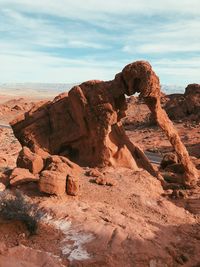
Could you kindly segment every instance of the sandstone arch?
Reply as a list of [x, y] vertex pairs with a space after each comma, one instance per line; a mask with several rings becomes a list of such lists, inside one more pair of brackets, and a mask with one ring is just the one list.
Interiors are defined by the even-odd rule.
[[107, 166], [107, 165], [128, 167], [137, 170], [142, 167], [154, 176], [160, 177], [151, 164], [143, 152], [134, 144], [127, 137], [120, 121], [125, 115], [126, 107], [127, 109], [125, 95], [129, 96], [137, 92], [144, 100], [155, 117], [158, 124], [163, 129], [176, 152], [180, 162], [183, 166], [185, 171], [185, 178], [183, 182], [187, 186], [192, 186], [196, 184], [198, 178], [198, 174], [196, 169], [190, 160], [188, 153], [172, 123], [165, 112], [161, 107], [160, 100], [160, 86], [159, 79], [148, 62], [138, 61], [126, 66], [120, 73], [116, 75], [114, 80], [106, 82], [93, 80], [81, 84], [72, 88], [69, 93], [63, 94], [57, 97], [51, 102], [35, 107], [27, 113], [11, 122], [12, 127], [15, 135], [23, 146], [28, 146], [32, 151], [37, 153], [39, 147], [51, 154], [55, 154], [64, 155], [81, 166]]

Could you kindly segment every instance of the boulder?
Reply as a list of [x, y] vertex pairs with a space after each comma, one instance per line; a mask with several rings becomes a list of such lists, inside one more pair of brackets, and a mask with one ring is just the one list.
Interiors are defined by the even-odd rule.
[[67, 188], [67, 194], [73, 196], [74, 196], [78, 195], [79, 189], [79, 180], [76, 178], [72, 176], [68, 175], [67, 180], [67, 185], [66, 190]]
[[79, 176], [82, 171], [82, 168], [65, 157], [61, 156], [53, 155], [54, 156], [49, 156], [46, 160], [45, 170], [49, 170], [58, 172], [62, 173], [66, 175]]
[[20, 168], [14, 168], [9, 178], [9, 181], [11, 185], [16, 186], [20, 184], [26, 183], [29, 182], [38, 182], [39, 178], [39, 177], [32, 174], [28, 169]]
[[43, 160], [41, 156], [32, 152], [29, 148], [24, 146], [20, 152], [19, 153], [17, 160], [17, 166], [20, 168], [24, 168], [28, 169], [31, 173], [36, 174], [40, 172], [43, 169], [44, 165]]
[[66, 186], [67, 178], [65, 174], [56, 171], [44, 170], [40, 175], [39, 186], [39, 190], [42, 192], [49, 194], [56, 194], [54, 195], [60, 196], [64, 195], [66, 192]]
[[173, 94], [169, 96], [170, 100], [166, 102], [165, 108], [170, 118], [175, 120], [187, 118], [188, 116], [192, 116], [193, 121], [194, 120], [200, 120], [200, 85], [198, 84], [189, 84], [186, 88], [184, 94]]
[[178, 160], [176, 154], [169, 152], [171, 153], [166, 153], [163, 157], [163, 158], [160, 164], [161, 168], [164, 169], [168, 166], [170, 165], [177, 164], [178, 162]]

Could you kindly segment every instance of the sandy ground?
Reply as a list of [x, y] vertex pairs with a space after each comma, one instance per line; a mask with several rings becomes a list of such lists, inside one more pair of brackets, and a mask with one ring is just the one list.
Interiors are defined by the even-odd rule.
[[[181, 199], [170, 190], [164, 191], [159, 181], [143, 170], [136, 172], [123, 168], [114, 169], [107, 168], [103, 170], [109, 178], [115, 179], [117, 185], [111, 186], [101, 186], [91, 182], [91, 178], [83, 174], [80, 179], [81, 191], [78, 197], [65, 196], [61, 198], [43, 195], [38, 192], [36, 184], [32, 183], [18, 187], [42, 212], [36, 235], [30, 235], [22, 222], [0, 221], [0, 266], [14, 267], [23, 266], [27, 267], [46, 266], [108, 266], [119, 267], [123, 266], [132, 267], [174, 267], [178, 266], [195, 267], [200, 266], [200, 190], [178, 190], [183, 193]], [[171, 151], [171, 146], [162, 132], [157, 126], [150, 126], [140, 123], [149, 111], [142, 105], [136, 108], [129, 107], [127, 120], [125, 125], [127, 133], [133, 143], [137, 143], [146, 151], [156, 152], [161, 155], [167, 151]], [[7, 96], [1, 97], [0, 112], [0, 122], [7, 124], [10, 120], [30, 107], [36, 101], [45, 99], [39, 96], [32, 98]], [[192, 122], [182, 121], [175, 124], [183, 141], [186, 145], [191, 155], [196, 157], [196, 161], [200, 156], [200, 126]], [[14, 168], [20, 145], [14, 136], [11, 129], [0, 128], [0, 158], [5, 158], [7, 168]], [[138, 123], [134, 122], [137, 116]], [[51, 96], [44, 96], [48, 99]]]

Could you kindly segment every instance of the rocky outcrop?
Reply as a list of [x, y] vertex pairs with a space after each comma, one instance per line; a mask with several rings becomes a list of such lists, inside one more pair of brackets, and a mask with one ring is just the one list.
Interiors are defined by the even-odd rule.
[[189, 115], [193, 120], [200, 121], [200, 85], [198, 84], [191, 84], [186, 87], [185, 92], [184, 94], [174, 94], [169, 96], [170, 100], [166, 103], [165, 108], [166, 111], [171, 119], [175, 119], [173, 120], [187, 118]]
[[47, 102], [40, 105], [36, 106], [28, 112], [11, 122], [12, 127], [15, 135], [23, 146], [28, 146], [32, 152], [34, 147], [39, 147], [48, 153], [63, 156], [76, 163], [81, 166], [100, 167], [106, 166], [123, 167], [127, 167], [136, 170], [143, 168], [153, 175], [157, 177], [159, 176], [144, 154], [141, 149], [131, 142], [126, 135], [121, 123], [121, 119], [126, 116], [125, 112], [127, 108], [125, 95], [130, 96], [138, 92], [151, 111], [156, 121], [165, 132], [173, 146], [176, 152], [180, 162], [184, 168], [186, 173], [186, 177], [185, 185], [195, 184], [198, 178], [196, 170], [189, 158], [189, 156], [177, 133], [167, 115], [161, 107], [160, 98], [160, 86], [159, 79], [154, 72], [148, 62], [139, 61], [128, 65], [120, 73], [116, 75], [114, 80], [106, 82], [96, 80], [85, 82], [72, 88], [69, 92], [56, 97], [52, 102]]

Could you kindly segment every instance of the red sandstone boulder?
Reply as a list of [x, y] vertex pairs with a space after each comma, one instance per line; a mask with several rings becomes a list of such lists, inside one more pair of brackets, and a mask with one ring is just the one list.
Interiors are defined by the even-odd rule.
[[62, 195], [66, 193], [70, 195], [77, 195], [78, 193], [79, 187], [79, 183], [78, 178], [82, 170], [78, 165], [72, 162], [68, 159], [64, 157], [55, 155], [47, 158], [46, 161], [45, 171], [41, 172], [39, 186], [40, 191], [50, 194]]
[[186, 87], [185, 92], [184, 94], [174, 94], [169, 96], [170, 100], [166, 103], [165, 108], [168, 114], [171, 119], [180, 119], [184, 118], [188, 116], [193, 116], [193, 120], [199, 120], [200, 118], [200, 85], [198, 84], [191, 84]]
[[68, 158], [62, 156], [52, 155], [54, 156], [50, 156], [46, 159], [46, 163], [45, 170], [49, 170], [53, 171], [60, 172], [66, 175], [70, 175], [75, 176], [80, 175], [81, 171], [82, 173], [82, 168], [73, 162], [68, 159]]
[[54, 194], [58, 196], [64, 195], [66, 192], [66, 183], [67, 179], [66, 175], [59, 172], [47, 170], [44, 170], [40, 175], [39, 186], [39, 190], [42, 192], [50, 194]]
[[79, 181], [78, 179], [74, 177], [69, 175], [68, 177], [67, 175], [67, 186], [66, 184], [67, 194], [73, 196], [74, 196], [78, 195], [79, 189]]
[[31, 173], [30, 173], [28, 169], [20, 168], [14, 168], [9, 178], [10, 184], [14, 186], [18, 186], [17, 185], [29, 182], [38, 182], [39, 178], [40, 177], [35, 176]]
[[36, 174], [38, 173], [43, 169], [44, 165], [43, 160], [41, 156], [32, 152], [28, 147], [23, 147], [18, 156], [17, 161], [17, 166], [20, 168], [25, 168], [27, 169], [34, 174]]

